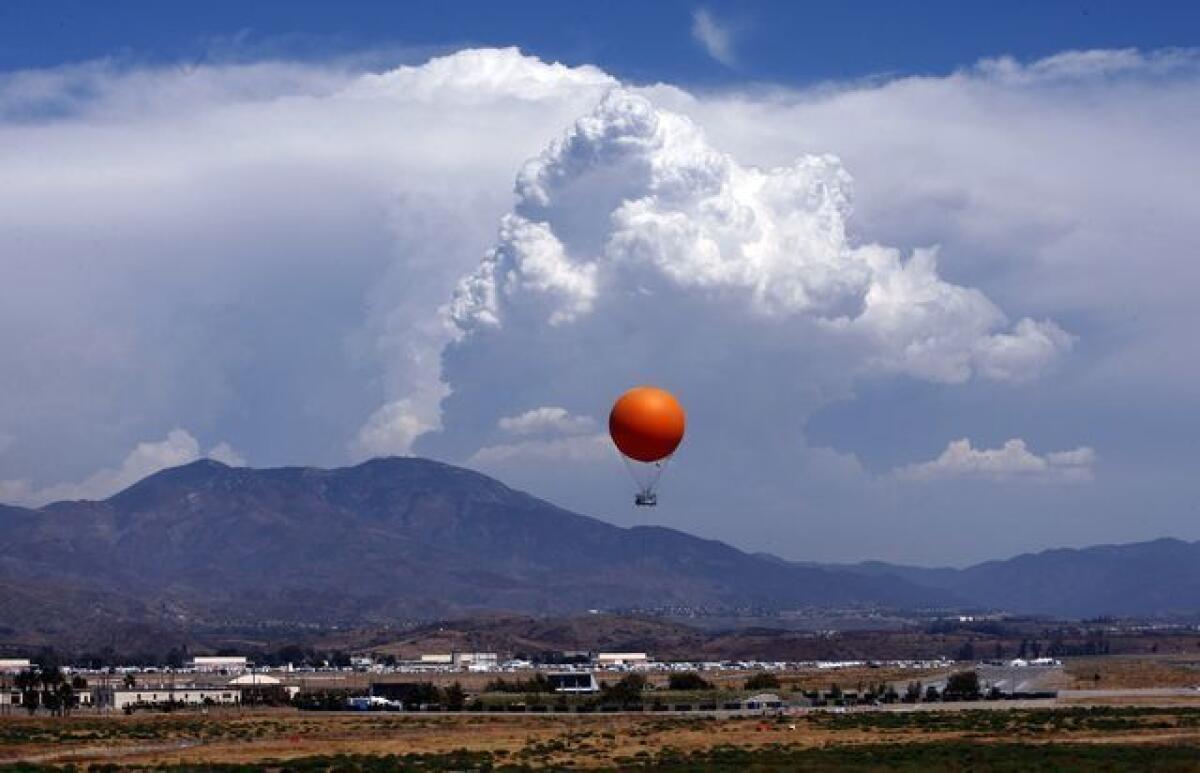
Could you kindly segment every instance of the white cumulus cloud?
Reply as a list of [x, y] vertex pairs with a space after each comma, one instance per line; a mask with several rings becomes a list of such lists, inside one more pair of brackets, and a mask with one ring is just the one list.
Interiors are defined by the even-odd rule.
[[967, 438], [951, 441], [936, 459], [896, 469], [897, 477], [912, 480], [929, 480], [966, 477], [985, 477], [997, 479], [1017, 478], [1024, 479], [1080, 481], [1092, 479], [1097, 454], [1091, 447], [1080, 447], [1076, 449], [1039, 455], [1030, 450], [1024, 440], [1015, 438], [994, 449], [975, 449]]
[[497, 425], [503, 434], [521, 439], [485, 445], [469, 456], [468, 463], [503, 474], [511, 464], [534, 464], [550, 462], [558, 464], [588, 464], [615, 457], [608, 435], [598, 431], [597, 422], [590, 416], [573, 414], [564, 408], [556, 406], [542, 406], [516, 415], [500, 417]]
[[226, 442], [222, 441], [203, 454], [199, 443], [188, 431], [178, 428], [170, 431], [163, 440], [139, 442], [125, 457], [119, 466], [100, 470], [75, 483], [66, 482], [38, 488], [23, 480], [0, 481], [0, 502], [36, 506], [56, 501], [71, 500], [98, 500], [107, 498], [149, 475], [162, 469], [190, 463], [204, 456], [232, 466], [245, 466], [245, 460]]
[[597, 434], [588, 434], [554, 438], [529, 440], [513, 443], [502, 443], [482, 447], [468, 458], [469, 463], [487, 469], [495, 469], [509, 462], [562, 464], [589, 463], [612, 458], [614, 453], [607, 435]]
[[556, 434], [572, 435], [588, 433], [596, 430], [596, 421], [588, 416], [578, 416], [570, 414], [565, 408], [554, 406], [544, 406], [513, 416], [502, 417], [498, 423], [499, 428], [513, 435]]
[[846, 234], [852, 196], [850, 175], [833, 156], [804, 156], [789, 165], [766, 170], [744, 165], [711, 147], [699, 127], [685, 117], [658, 109], [644, 97], [618, 89], [521, 170], [517, 180], [518, 204], [502, 221], [499, 240], [474, 273], [462, 280], [448, 312], [463, 335], [484, 327], [501, 328], [509, 316], [518, 324], [563, 324], [594, 312], [602, 288], [610, 305], [626, 293], [637, 304], [637, 290], [656, 285], [658, 293], [692, 297], [702, 304], [733, 299], [745, 314], [768, 315], [784, 326], [795, 316], [809, 316], [873, 349], [864, 361], [935, 381], [962, 382], [974, 374], [1016, 381], [1033, 377], [1071, 344], [1072, 338], [1053, 322], [1023, 319], [1006, 330], [1006, 317], [981, 291], [944, 281], [938, 274], [933, 250], [917, 250], [906, 260], [898, 249], [873, 244], [857, 245]]

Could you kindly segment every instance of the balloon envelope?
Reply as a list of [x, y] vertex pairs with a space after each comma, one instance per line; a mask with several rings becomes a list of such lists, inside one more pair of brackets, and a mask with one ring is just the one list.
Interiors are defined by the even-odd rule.
[[610, 414], [609, 424], [610, 434], [615, 444], [622, 454], [637, 461], [650, 463], [667, 458], [675, 451], [683, 438], [686, 420], [685, 412], [673, 395], [659, 388], [648, 386], [640, 386], [629, 390], [616, 401]]

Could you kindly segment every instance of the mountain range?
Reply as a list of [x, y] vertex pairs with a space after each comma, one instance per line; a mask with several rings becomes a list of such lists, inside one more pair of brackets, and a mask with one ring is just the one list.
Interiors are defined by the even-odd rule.
[[342, 469], [230, 467], [208, 459], [158, 472], [104, 501], [59, 502], [36, 509], [0, 506], [0, 640], [36, 631], [48, 639], [69, 631], [104, 630], [110, 638], [139, 626], [214, 627], [270, 622], [288, 625], [373, 625], [501, 611], [553, 616], [591, 610], [676, 607], [775, 610], [807, 607], [982, 608], [1065, 616], [1165, 614], [1200, 610], [1200, 543], [1160, 540], [1141, 544], [1052, 551], [958, 569], [927, 569], [870, 562], [852, 565], [803, 564], [746, 552], [662, 526], [622, 528], [557, 507], [470, 470], [417, 458], [385, 458]]

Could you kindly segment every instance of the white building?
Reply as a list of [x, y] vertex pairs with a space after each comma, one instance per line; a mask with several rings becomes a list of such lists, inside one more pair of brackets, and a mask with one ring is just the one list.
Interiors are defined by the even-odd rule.
[[642, 652], [601, 652], [596, 655], [595, 661], [597, 666], [601, 667], [626, 666], [633, 666], [646, 665], [649, 659], [646, 653]]
[[30, 669], [32, 666], [30, 659], [7, 658], [9, 659], [0, 659], [0, 673], [18, 673]]
[[498, 653], [492, 652], [472, 652], [470, 653], [454, 653], [453, 658], [453, 665], [457, 668], [473, 671], [492, 671], [497, 670], [499, 663]]
[[96, 691], [96, 702], [98, 706], [117, 710], [121, 710], [129, 706], [166, 704], [170, 703], [199, 706], [206, 705], [236, 705], [240, 703], [240, 689], [232, 688], [172, 687], [167, 686], [153, 687], [101, 688]]
[[751, 696], [744, 701], [745, 708], [752, 710], [769, 709], [775, 709], [782, 708], [784, 704], [782, 700], [778, 695], [771, 693], [762, 693]]
[[419, 663], [423, 665], [439, 665], [452, 666], [454, 662], [454, 654], [421, 654]]
[[[15, 707], [22, 707], [22, 693], [18, 690], [3, 687], [0, 691], [0, 711], [10, 711]], [[73, 707], [89, 707], [93, 705], [93, 695], [92, 691], [86, 689], [73, 691]]]
[[289, 699], [294, 698], [300, 689], [297, 685], [284, 685], [280, 679], [265, 674], [248, 673], [235, 678], [228, 682], [228, 687], [240, 689], [269, 689], [276, 688], [286, 693]]
[[247, 658], [243, 656], [196, 656], [188, 665], [196, 671], [203, 673], [244, 673], [248, 667]]

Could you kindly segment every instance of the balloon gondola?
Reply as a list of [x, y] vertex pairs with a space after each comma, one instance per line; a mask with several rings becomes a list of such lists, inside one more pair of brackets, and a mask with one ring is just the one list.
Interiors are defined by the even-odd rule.
[[610, 435], [636, 484], [635, 506], [655, 506], [657, 502], [657, 489], [659, 480], [668, 462], [682, 441], [686, 423], [686, 413], [674, 396], [662, 389], [650, 386], [638, 386], [626, 392], [617, 399], [610, 413], [609, 422]]

